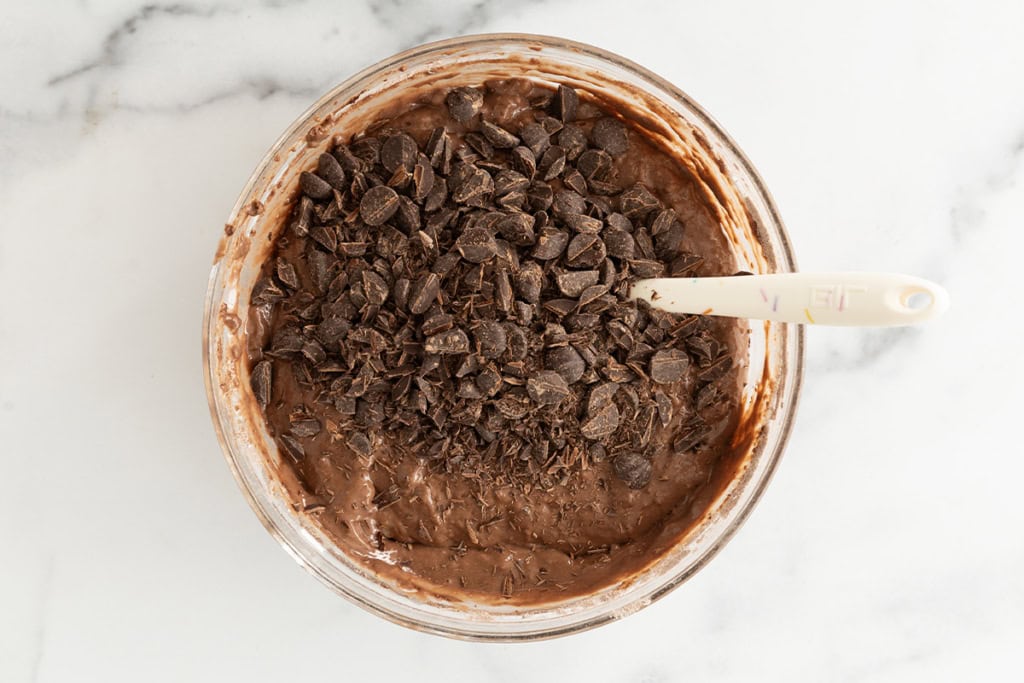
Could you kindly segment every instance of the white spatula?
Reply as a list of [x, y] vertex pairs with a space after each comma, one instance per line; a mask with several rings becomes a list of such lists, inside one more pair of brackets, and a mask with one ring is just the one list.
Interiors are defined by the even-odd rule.
[[647, 300], [652, 306], [669, 312], [712, 315], [796, 323], [842, 326], [901, 326], [919, 323], [940, 316], [949, 306], [949, 296], [944, 288], [930, 281], [903, 274], [860, 272], [802, 273], [795, 273], [703, 278], [656, 278], [637, 281], [630, 292], [632, 297]]

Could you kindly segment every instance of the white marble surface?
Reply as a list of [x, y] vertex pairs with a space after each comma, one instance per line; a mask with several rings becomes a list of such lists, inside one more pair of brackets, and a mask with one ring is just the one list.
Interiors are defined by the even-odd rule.
[[[1021, 680], [1020, 647], [1024, 639], [1024, 466], [1019, 429], [1022, 398], [1020, 255], [1024, 249], [1024, 5], [1015, 2], [691, 3], [633, 1], [233, 2], [143, 5], [132, 1], [9, 2], [0, 11], [0, 558], [0, 680], [7, 682], [385, 680], [403, 670], [416, 680], [791, 681]], [[321, 92], [363, 66], [421, 41], [498, 29], [560, 34], [613, 49], [667, 76], [709, 109], [749, 153], [775, 194], [804, 268], [903, 270], [942, 281], [952, 293], [954, 308], [941, 322], [906, 331], [813, 330], [799, 426], [773, 485], [746, 526], [710, 567], [668, 598], [623, 622], [568, 639], [520, 647], [457, 643], [402, 630], [342, 602], [304, 573], [265, 533], [235, 488], [211, 429], [201, 378], [199, 326], [207, 272], [224, 220], [250, 170], [276, 135]]]

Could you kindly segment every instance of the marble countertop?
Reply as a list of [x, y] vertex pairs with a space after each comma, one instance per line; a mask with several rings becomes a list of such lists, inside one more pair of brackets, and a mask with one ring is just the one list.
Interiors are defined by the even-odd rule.
[[[1008, 2], [718, 3], [539, 1], [196, 2], [7, 2], [0, 30], [0, 445], [0, 679], [5, 682], [383, 680], [401, 671], [427, 681], [857, 681], [1020, 680], [1024, 619], [1024, 460], [1018, 431], [1024, 363], [1018, 270], [1024, 243], [1024, 40], [1024, 4]], [[278, 134], [322, 92], [362, 67], [414, 44], [455, 34], [519, 30], [560, 35], [607, 47], [653, 69], [689, 92], [725, 126], [757, 165], [778, 201], [804, 269], [899, 270], [935, 279], [949, 287], [954, 307], [943, 319], [920, 328], [892, 330], [811, 329], [805, 390], [797, 428], [774, 482], [746, 526], [705, 571], [650, 609], [588, 634], [524, 646], [467, 644], [421, 635], [384, 622], [333, 596], [289, 558], [257, 523], [228, 472], [212, 430], [202, 383], [199, 324], [210, 262], [226, 216], [251, 169]]]

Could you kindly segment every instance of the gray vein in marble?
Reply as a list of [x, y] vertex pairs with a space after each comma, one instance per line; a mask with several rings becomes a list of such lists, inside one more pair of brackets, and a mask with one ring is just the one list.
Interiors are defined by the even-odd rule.
[[[433, 21], [427, 21], [424, 29], [403, 42], [402, 50], [424, 43], [443, 38], [468, 34], [480, 30], [493, 20], [497, 7], [504, 11], [514, 8], [540, 4], [544, 0], [506, 0], [502, 2], [495, 0], [478, 0], [465, 11], [453, 17], [451, 11], [431, 13], [431, 8], [427, 7], [426, 15], [436, 17]], [[405, 14], [412, 8], [418, 6], [422, 8], [429, 3], [412, 3], [407, 0], [379, 0], [370, 3], [371, 13], [381, 21], [382, 25], [391, 28], [400, 28], [408, 21]]]
[[223, 9], [214, 7], [202, 9], [179, 3], [163, 5], [148, 4], [138, 9], [107, 34], [102, 41], [99, 55], [76, 67], [50, 78], [47, 83], [47, 87], [53, 87], [98, 69], [118, 66], [121, 62], [121, 48], [126, 37], [136, 33], [142, 25], [156, 17], [163, 16], [179, 17], [186, 16], [208, 17], [220, 13]]
[[[371, 13], [383, 26], [402, 38], [395, 47], [405, 49], [440, 37], [458, 35], [480, 29], [491, 21], [499, 8], [536, 4], [537, 0], [519, 0], [514, 3], [499, 3], [495, 0], [481, 0], [461, 9], [448, 6], [434, 7], [432, 3], [412, 3], [405, 0], [381, 0], [367, 5]], [[239, 15], [240, 8], [228, 5], [197, 6], [183, 3], [146, 4], [124, 18], [104, 36], [95, 55], [72, 67], [49, 78], [45, 85], [51, 89], [58, 89], [71, 82], [123, 67], [127, 64], [124, 54], [129, 40], [135, 39], [156, 21], [162, 18], [178, 19], [188, 17], [208, 18], [224, 14]], [[95, 125], [103, 116], [102, 112], [115, 110], [142, 113], [187, 113], [230, 98], [249, 94], [260, 100], [277, 95], [307, 99], [314, 97], [324, 91], [334, 80], [305, 87], [296, 86], [270, 76], [250, 78], [227, 86], [194, 101], [163, 105], [116, 103], [103, 107], [96, 105], [101, 84], [88, 81], [84, 108], [70, 113], [65, 105], [54, 118], [63, 119], [83, 113], [90, 125]], [[279, 8], [295, 5], [305, 0], [265, 1], [264, 7]], [[405, 37], [409, 26], [427, 26], [413, 36]], [[14, 117], [14, 112], [0, 110], [0, 118]]]
[[962, 198], [951, 210], [951, 232], [954, 245], [961, 246], [969, 234], [978, 229], [985, 221], [985, 213], [983, 207], [986, 197], [1003, 191], [1012, 184], [1024, 168], [1024, 132], [1022, 130], [1010, 146], [1009, 154], [998, 167], [993, 169], [976, 184], [963, 186], [960, 193]]

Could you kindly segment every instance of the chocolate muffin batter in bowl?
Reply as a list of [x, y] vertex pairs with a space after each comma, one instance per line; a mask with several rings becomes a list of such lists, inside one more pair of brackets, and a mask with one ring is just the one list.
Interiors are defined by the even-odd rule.
[[636, 278], [793, 271], [794, 259], [775, 207], [750, 164], [714, 122], [678, 89], [627, 60], [589, 46], [536, 35], [485, 35], [439, 42], [408, 51], [364, 71], [329, 93], [283, 135], [254, 173], [229, 219], [213, 268], [204, 321], [204, 362], [213, 421], [233, 473], [265, 526], [298, 561], [332, 589], [369, 610], [406, 626], [455, 637], [488, 640], [527, 640], [569, 634], [630, 614], [675, 588], [706, 563], [739, 527], [769, 480], [791, 427], [802, 370], [802, 330], [790, 325], [662, 313], [627, 297]]

